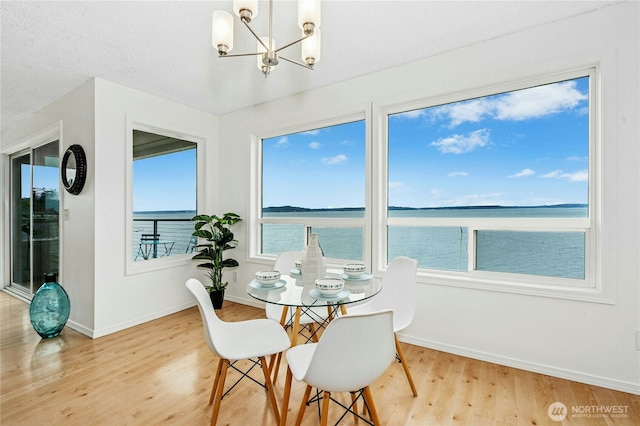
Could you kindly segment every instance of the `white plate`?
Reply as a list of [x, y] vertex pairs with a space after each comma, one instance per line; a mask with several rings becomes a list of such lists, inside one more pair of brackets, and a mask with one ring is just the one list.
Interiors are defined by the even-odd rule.
[[317, 288], [311, 289], [309, 295], [319, 300], [327, 301], [331, 301], [343, 299], [350, 295], [350, 291], [346, 289], [342, 290], [336, 294], [331, 296], [323, 295]]
[[343, 279], [347, 281], [365, 281], [369, 280], [373, 278], [373, 275], [368, 273], [364, 273], [358, 277], [350, 277], [345, 273], [343, 273], [339, 276]]
[[286, 281], [281, 279], [281, 280], [276, 281], [274, 284], [270, 285], [264, 285], [259, 282], [256, 280], [251, 281], [250, 286], [255, 289], [264, 290], [270, 290], [284, 287], [286, 285]]
[[301, 275], [301, 271], [299, 269], [295, 268], [293, 269], [291, 269], [290, 272], [292, 275]]

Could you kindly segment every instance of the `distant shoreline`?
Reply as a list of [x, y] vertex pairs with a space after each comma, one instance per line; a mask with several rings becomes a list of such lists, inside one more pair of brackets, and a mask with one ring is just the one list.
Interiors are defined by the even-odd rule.
[[[389, 209], [394, 211], [403, 210], [409, 211], [424, 210], [459, 210], [482, 209], [512, 209], [551, 208], [585, 208], [589, 206], [586, 204], [571, 204], [568, 203], [564, 204], [547, 205], [531, 206], [511, 206], [491, 205], [469, 206], [428, 207], [410, 207], [390, 206]], [[305, 212], [328, 211], [364, 211], [364, 207], [325, 208], [309, 208], [290, 206], [279, 206], [277, 207], [269, 207], [263, 208], [263, 212], [275, 213], [284, 212]]]
[[[513, 206], [491, 205], [465, 206], [429, 207], [412, 207], [390, 206], [388, 210], [398, 211], [453, 210], [510, 209], [525, 209], [548, 208], [587, 208], [588, 204], [578, 204], [567, 203], [563, 204], [546, 205], [530, 206]], [[364, 207], [321, 208], [308, 208], [293, 206], [275, 206], [263, 208], [262, 212], [272, 213], [295, 212], [319, 212], [342, 211], [364, 211]], [[165, 210], [161, 211], [135, 211], [134, 214], [173, 213], [187, 213], [195, 215], [197, 213], [192, 210]]]

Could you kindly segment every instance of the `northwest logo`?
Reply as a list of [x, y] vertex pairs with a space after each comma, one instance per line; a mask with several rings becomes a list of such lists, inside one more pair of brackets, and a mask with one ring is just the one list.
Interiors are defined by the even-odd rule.
[[567, 408], [563, 403], [559, 402], [553, 402], [548, 408], [548, 415], [553, 421], [560, 422], [566, 418], [568, 412]]

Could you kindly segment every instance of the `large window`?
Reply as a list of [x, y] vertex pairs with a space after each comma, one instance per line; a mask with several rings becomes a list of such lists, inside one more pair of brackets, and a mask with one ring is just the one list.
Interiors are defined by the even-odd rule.
[[380, 273], [394, 257], [407, 256], [418, 259], [420, 280], [432, 283], [591, 300], [592, 296], [601, 293], [598, 264], [599, 237], [598, 218], [599, 205], [596, 77], [595, 69], [586, 69], [480, 91], [470, 95], [453, 94], [440, 98], [372, 105], [371, 118], [300, 132], [285, 132], [255, 140], [256, 169], [251, 212], [250, 255], [255, 258], [273, 256], [283, 251], [304, 249], [308, 233], [317, 231], [326, 256], [335, 266], [342, 260], [364, 260], [374, 273]]
[[59, 141], [57, 140], [12, 156], [11, 163], [11, 254], [12, 261], [11, 284], [13, 289], [31, 296], [44, 283], [44, 273], [59, 272], [60, 234], [59, 214], [60, 210], [59, 159]]
[[362, 260], [364, 255], [365, 159], [365, 120], [359, 120], [324, 127], [312, 130], [266, 138], [261, 141], [262, 164], [261, 184], [262, 190], [259, 223], [259, 254], [272, 255], [285, 251], [304, 249], [309, 232], [317, 233], [325, 254], [328, 258]]
[[388, 159], [387, 259], [405, 255], [417, 258], [422, 269], [476, 273], [521, 274], [574, 280], [570, 284], [587, 285], [586, 258], [589, 254], [590, 217], [590, 78], [587, 73], [492, 95], [387, 114]]
[[197, 184], [197, 146], [195, 142], [174, 137], [133, 129], [132, 180], [132, 248], [131, 255], [134, 262], [148, 262], [160, 258], [181, 255], [192, 252], [195, 247], [195, 240], [191, 236], [193, 229], [192, 217], [196, 214]]

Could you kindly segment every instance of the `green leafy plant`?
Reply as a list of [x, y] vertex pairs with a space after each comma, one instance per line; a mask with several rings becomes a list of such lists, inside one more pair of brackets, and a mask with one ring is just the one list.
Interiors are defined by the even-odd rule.
[[240, 264], [234, 259], [222, 257], [225, 251], [234, 248], [237, 242], [234, 238], [234, 234], [229, 228], [242, 220], [239, 215], [232, 213], [226, 213], [221, 217], [214, 215], [198, 215], [192, 218], [195, 230], [192, 235], [199, 238], [207, 240], [208, 243], [196, 245], [198, 253], [191, 258], [195, 260], [202, 260], [206, 261], [197, 265], [198, 267], [209, 269], [208, 275], [211, 280], [211, 284], [208, 288], [209, 291], [224, 290], [227, 286], [229, 282], [222, 282], [222, 273], [224, 268], [231, 267], [236, 267]]

